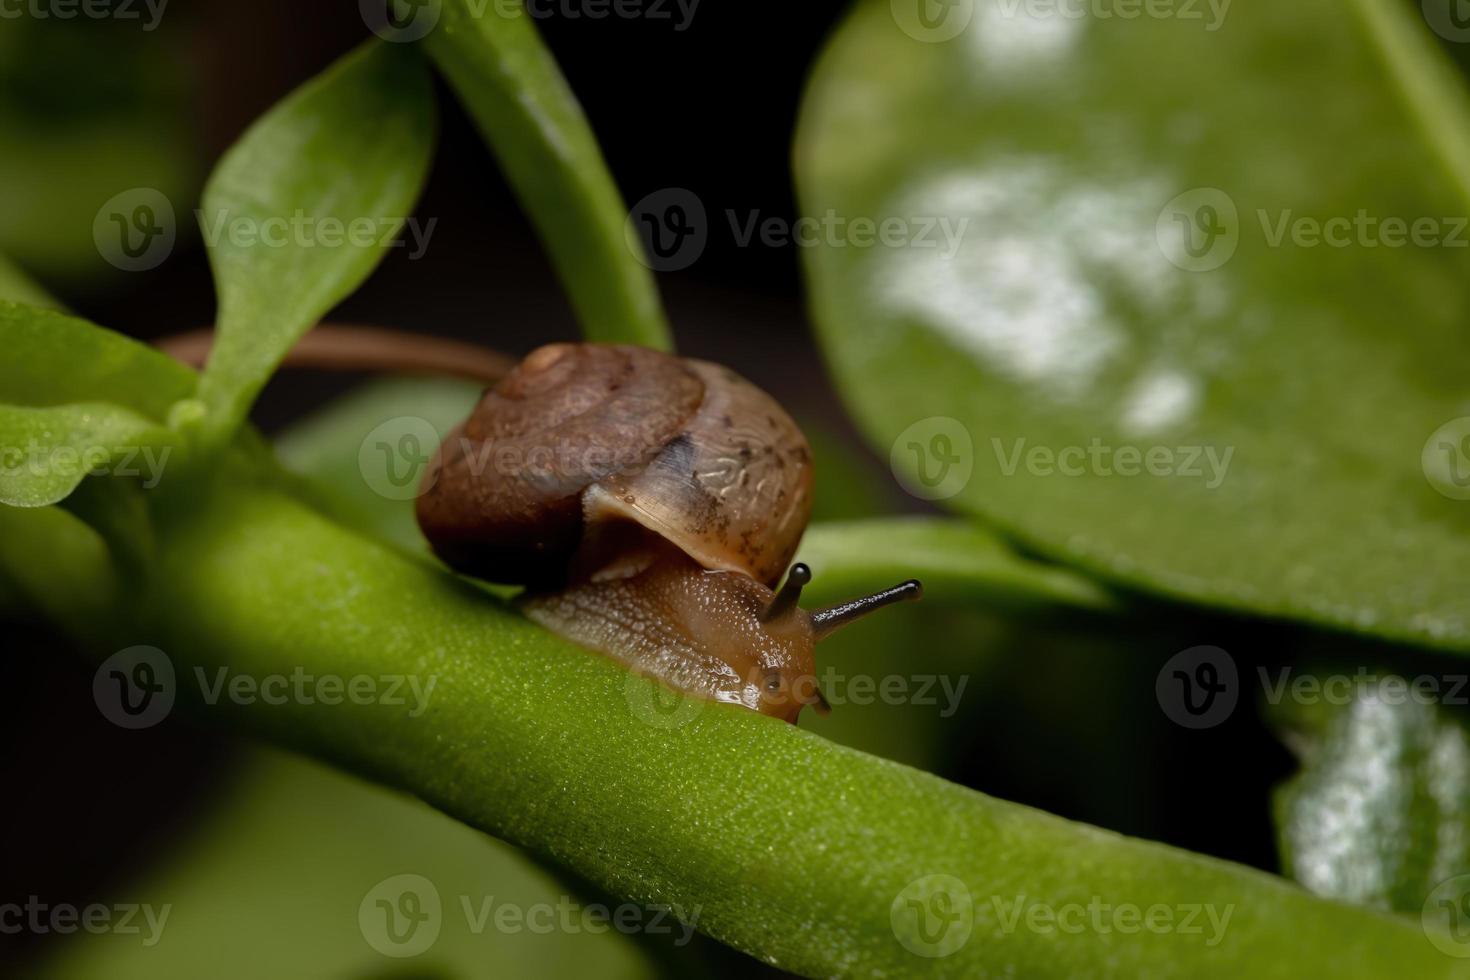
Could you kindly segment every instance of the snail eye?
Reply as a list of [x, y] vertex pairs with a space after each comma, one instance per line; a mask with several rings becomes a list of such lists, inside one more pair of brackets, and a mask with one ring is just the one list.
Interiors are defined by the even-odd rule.
[[779, 673], [773, 671], [766, 674], [765, 687], [767, 691], [773, 693], [779, 691], [782, 686], [782, 679]]

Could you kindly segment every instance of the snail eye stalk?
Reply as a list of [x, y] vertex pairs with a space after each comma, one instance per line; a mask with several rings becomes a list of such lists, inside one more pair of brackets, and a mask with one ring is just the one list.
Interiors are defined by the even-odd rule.
[[775, 621], [788, 613], [797, 606], [803, 587], [811, 581], [811, 572], [808, 566], [803, 563], [796, 563], [790, 570], [784, 584], [773, 599], [769, 607], [761, 616], [761, 621], [767, 623]]
[[923, 587], [919, 580], [910, 580], [881, 592], [811, 612], [811, 617], [816, 638], [820, 641], [837, 629], [885, 606], [904, 601], [915, 601], [922, 597]]

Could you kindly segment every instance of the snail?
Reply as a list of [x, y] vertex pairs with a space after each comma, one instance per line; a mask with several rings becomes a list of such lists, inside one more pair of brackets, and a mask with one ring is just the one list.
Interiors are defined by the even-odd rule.
[[[688, 695], [737, 704], [793, 723], [808, 703], [824, 714], [828, 707], [815, 681], [814, 645], [835, 630], [882, 606], [922, 595], [916, 580], [835, 606], [807, 612], [797, 602], [812, 573], [804, 564], [791, 565], [811, 509], [812, 466], [809, 446], [793, 419], [768, 395], [726, 367], [637, 347], [586, 343], [556, 343], [535, 349], [506, 373], [498, 358], [477, 374], [494, 381], [466, 420], [445, 438], [425, 473], [415, 509], [419, 526], [436, 555], [453, 570], [488, 581], [526, 586], [517, 604], [529, 619]], [[358, 368], [365, 364], [361, 330], [319, 327], [302, 344], [313, 356], [292, 355], [302, 363], [331, 367], [334, 345], [354, 354], [338, 359]], [[419, 366], [434, 371], [463, 358], [458, 351], [436, 359], [420, 343]], [[165, 346], [188, 359], [188, 342]]]

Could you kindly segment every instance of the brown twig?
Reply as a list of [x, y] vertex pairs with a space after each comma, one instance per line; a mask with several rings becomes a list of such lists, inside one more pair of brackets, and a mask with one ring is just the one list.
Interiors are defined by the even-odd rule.
[[[282, 361], [285, 367], [337, 371], [355, 371], [457, 377], [493, 384], [508, 374], [517, 361], [508, 355], [470, 343], [385, 328], [348, 324], [322, 323], [306, 334]], [[177, 359], [198, 369], [204, 365], [214, 341], [213, 329], [204, 328], [160, 339], [155, 346]]]

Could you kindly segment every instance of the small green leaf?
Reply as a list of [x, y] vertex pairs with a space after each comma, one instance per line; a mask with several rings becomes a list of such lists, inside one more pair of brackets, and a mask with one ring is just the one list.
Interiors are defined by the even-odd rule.
[[160, 422], [165, 420], [173, 403], [192, 396], [197, 382], [193, 371], [154, 348], [70, 315], [0, 299], [0, 398], [0, 402], [20, 405], [50, 406], [87, 401], [110, 402], [133, 409]]
[[[290, 426], [275, 439], [276, 455], [287, 470], [310, 481], [315, 501], [340, 522], [414, 553], [427, 554], [427, 545], [415, 519], [413, 495], [435, 446], [470, 414], [482, 390], [479, 384], [449, 379], [388, 379], [371, 382]], [[419, 452], [411, 457], [400, 453], [400, 439], [405, 435], [412, 435]], [[408, 475], [396, 483], [388, 479], [390, 466]]]
[[955, 603], [977, 602], [989, 605], [1026, 606], [1057, 604], [1100, 610], [1115, 608], [1116, 600], [1093, 581], [1068, 570], [1021, 557], [994, 534], [962, 520], [914, 517], [816, 523], [808, 529], [796, 558], [810, 565], [814, 578], [806, 593], [815, 601], [870, 593], [913, 577], [923, 581], [926, 600]]
[[469, 0], [434, 0], [419, 15], [428, 18], [437, 10], [438, 22], [422, 41], [469, 110], [536, 227], [568, 291], [586, 337], [592, 341], [632, 343], [668, 350], [673, 344], [651, 272], [625, 239], [627, 212], [582, 110], [519, 0], [513, 0], [513, 13]]
[[[1317, 894], [1378, 908], [1417, 914], [1431, 891], [1446, 878], [1470, 872], [1470, 731], [1464, 717], [1413, 688], [1407, 679], [1390, 673], [1334, 674], [1319, 672], [1293, 678], [1311, 677], [1321, 702], [1308, 711], [1285, 701], [1275, 708], [1276, 722], [1287, 728], [1288, 741], [1302, 757], [1302, 771], [1278, 789], [1274, 802], [1283, 866], [1289, 875]], [[1435, 689], [1440, 696], [1459, 692], [1444, 683]]]
[[[413, 800], [285, 752], [244, 747], [241, 771], [224, 777], [205, 810], [192, 816], [189, 834], [181, 834], [138, 875], [114, 883], [106, 900], [168, 902], [177, 910], [162, 929], [162, 941], [150, 946], [122, 930], [81, 931], [61, 942], [33, 976], [58, 980], [156, 980], [168, 977], [209, 977], [213, 980], [255, 980], [266, 977], [450, 980], [454, 978], [595, 976], [602, 980], [635, 980], [656, 975], [646, 956], [619, 930], [561, 929], [553, 936], [533, 928], [495, 929], [493, 916], [506, 905], [530, 911], [569, 903], [566, 887], [531, 864], [524, 855]], [[383, 949], [396, 949], [357, 910], [378, 885], [406, 880], [427, 883], [440, 900], [443, 919], [432, 926], [438, 935], [411, 971], [383, 972]], [[582, 925], [585, 902], [572, 904], [572, 927]], [[489, 911], [488, 929], [475, 929], [481, 910]]]
[[362, 282], [398, 240], [424, 180], [433, 148], [434, 110], [427, 72], [412, 47], [372, 42], [347, 55], [268, 112], [226, 153], [206, 187], [200, 219], [220, 299], [215, 344], [198, 389], [208, 412], [202, 423], [210, 438], [223, 440], [237, 427], [275, 367], [304, 332]]
[[147, 418], [120, 406], [102, 403], [83, 403], [43, 407], [0, 405], [0, 504], [18, 507], [42, 507], [65, 499], [86, 476], [108, 473], [137, 476], [156, 483], [172, 451], [173, 433]]
[[51, 309], [61, 309], [61, 304], [52, 297], [4, 255], [0, 255], [0, 299], [26, 304], [35, 307]]
[[899, 14], [913, 6], [866, 0], [836, 35], [807, 92], [796, 150], [802, 211], [848, 222], [855, 243], [859, 219], [891, 228], [886, 245], [804, 248], [820, 335], [843, 392], [876, 447], [921, 480], [955, 473], [948, 503], [994, 522], [1034, 551], [1116, 581], [1191, 601], [1460, 650], [1470, 650], [1470, 503], [1464, 501], [1470, 416], [1465, 310], [1470, 307], [1470, 228], [1470, 128], [1462, 81], [1444, 67], [1414, 4], [1383, 0], [1201, 7], [1201, 17], [1072, 18], [1030, 5], [951, 4], [933, 24]]

